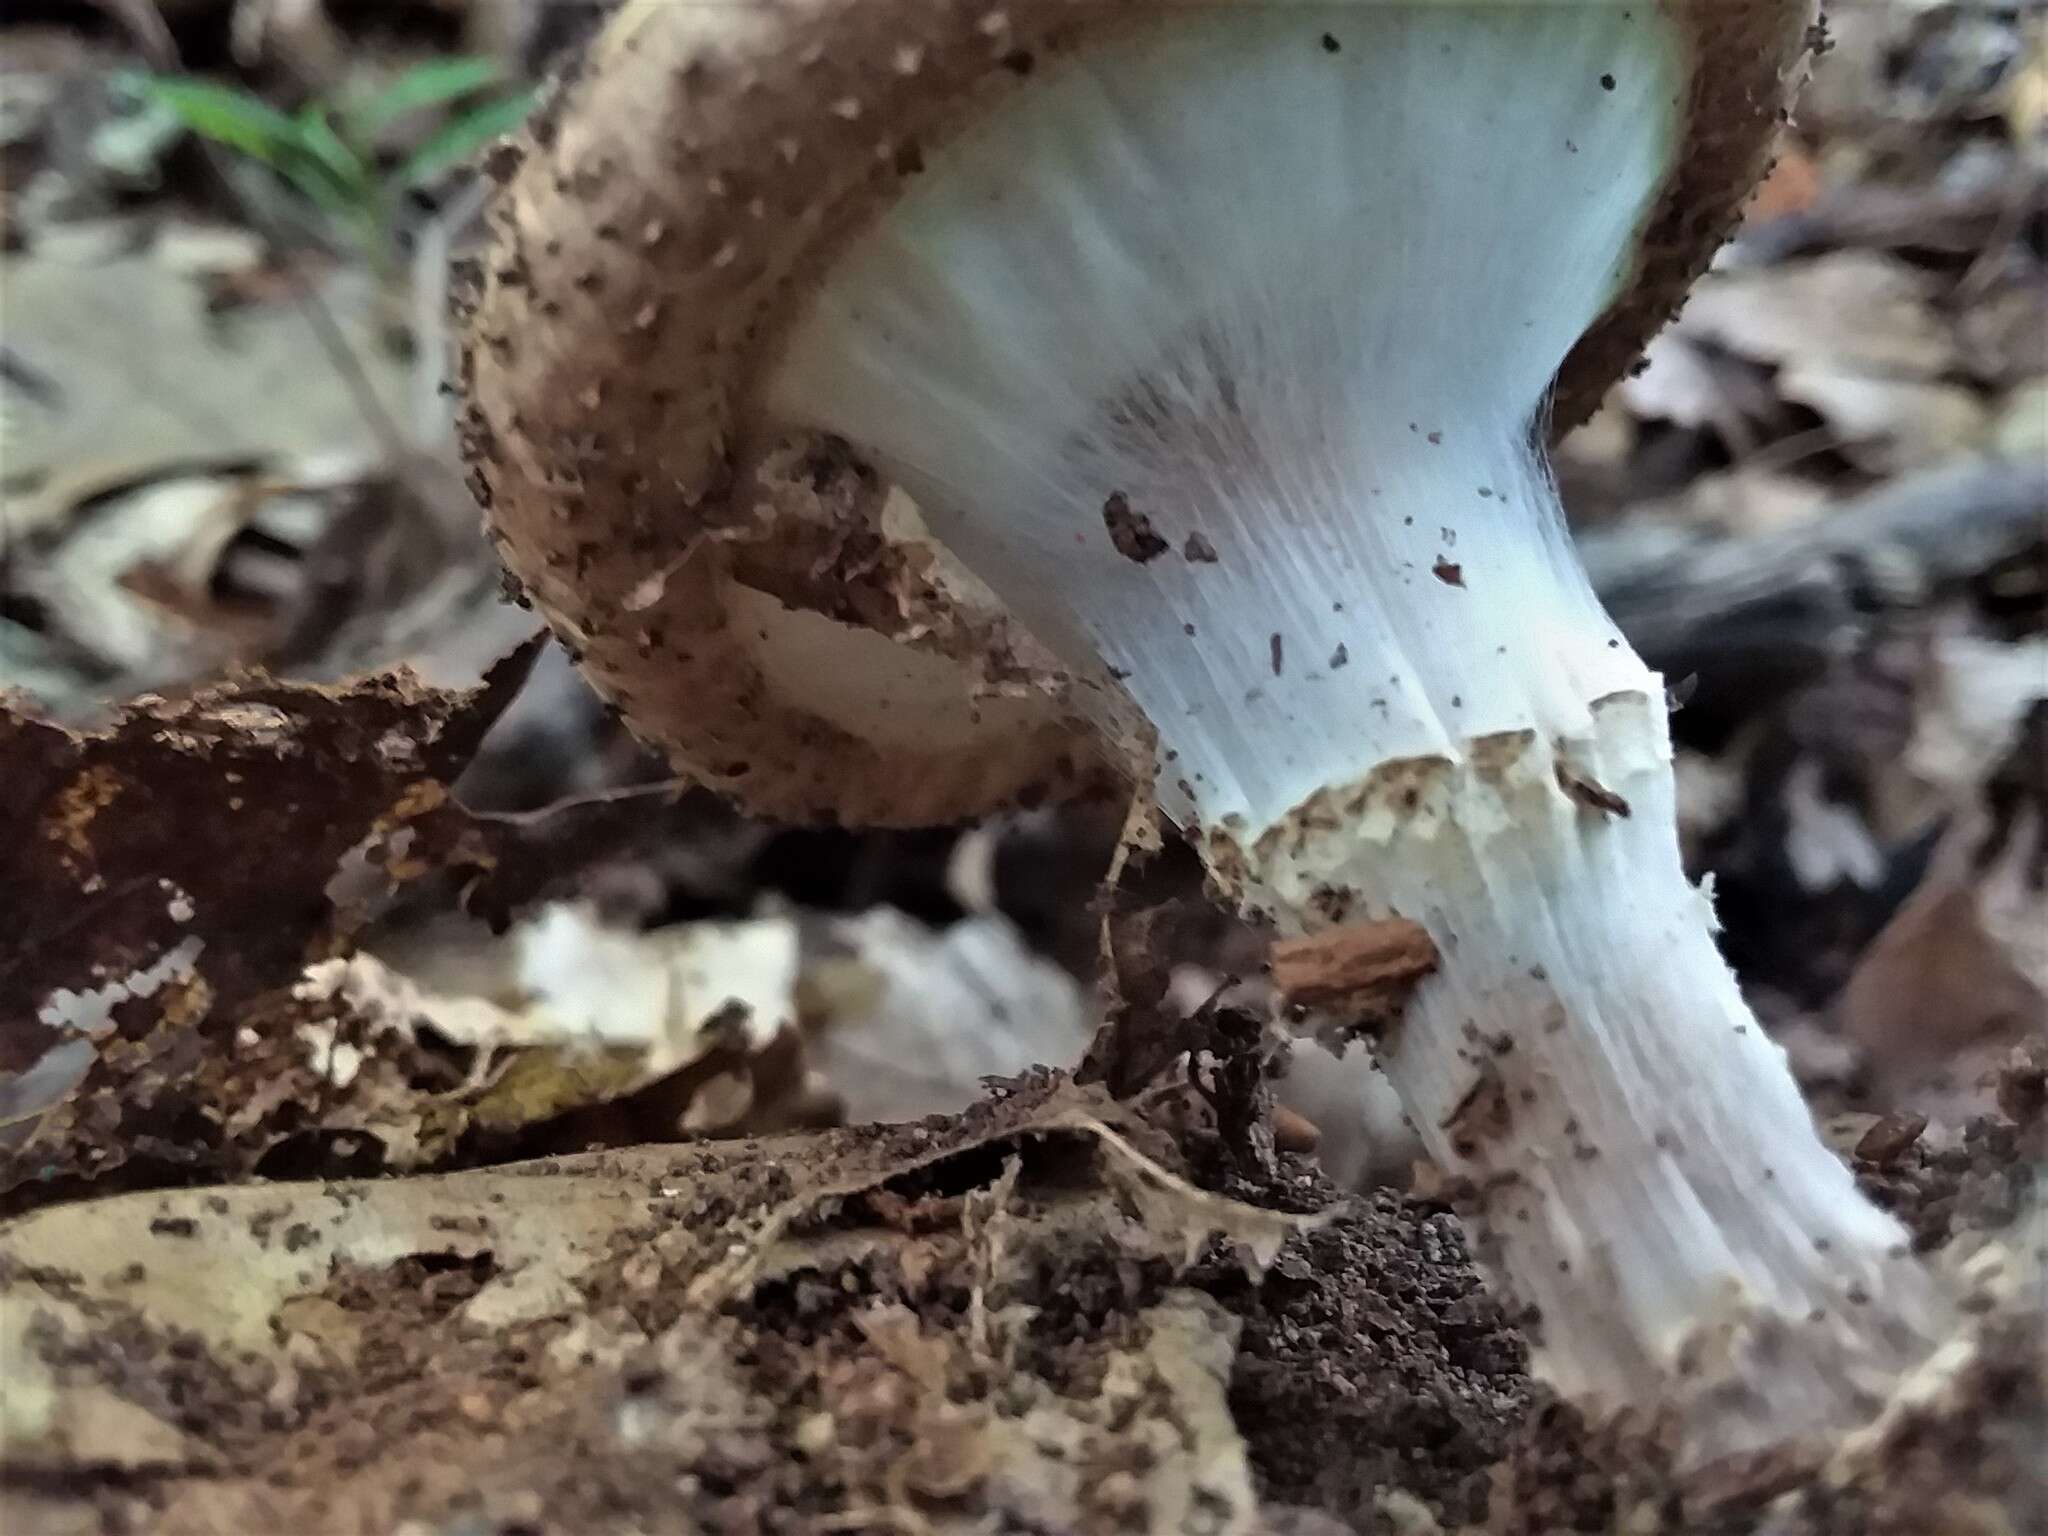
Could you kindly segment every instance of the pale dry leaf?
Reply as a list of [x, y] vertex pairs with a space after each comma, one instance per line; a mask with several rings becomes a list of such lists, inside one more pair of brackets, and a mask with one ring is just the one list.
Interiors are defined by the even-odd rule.
[[1778, 374], [1778, 386], [1785, 398], [1812, 408], [1835, 433], [1844, 452], [1872, 474], [1895, 474], [1963, 453], [1979, 444], [1987, 434], [1990, 413], [1973, 392], [1955, 384], [1886, 377], [1839, 367], [1827, 359], [1797, 359]]
[[1932, 309], [1932, 282], [1917, 269], [1886, 253], [1849, 249], [1775, 266], [1711, 273], [1696, 288], [1677, 324], [1680, 332], [1758, 362], [1781, 365], [1829, 363], [1841, 371], [1859, 371], [1883, 377], [1928, 379], [1939, 376], [1956, 365], [1956, 344], [1949, 328]]
[[1753, 462], [1700, 476], [1683, 490], [1664, 500], [1644, 504], [1640, 510], [1642, 518], [1666, 517], [1679, 524], [1717, 528], [1735, 535], [1765, 535], [1809, 524], [1824, 512], [1831, 498], [1823, 485]]
[[[299, 979], [294, 996], [313, 1016], [301, 1028], [321, 1076], [347, 1089], [363, 1065], [402, 1059], [425, 1039], [469, 1053], [462, 1084], [416, 1087], [405, 1073], [382, 1072], [326, 1113], [326, 1124], [365, 1130], [385, 1145], [387, 1158], [404, 1167], [437, 1157], [467, 1128], [503, 1133], [636, 1092], [723, 1052], [732, 1064], [693, 1083], [679, 1109], [686, 1131], [727, 1131], [744, 1127], [757, 1102], [749, 1063], [794, 1030], [798, 940], [789, 919], [691, 923], [646, 931], [607, 925], [587, 903], [553, 903], [499, 936], [456, 916], [390, 936], [380, 949], [315, 964]], [[344, 1022], [352, 1043], [330, 1044]], [[331, 1008], [334, 1025], [317, 1022], [322, 1008]]]
[[1647, 345], [1641, 369], [1632, 372], [1615, 386], [1615, 397], [1635, 418], [1670, 422], [1686, 427], [1723, 429], [1732, 407], [1712, 361], [1683, 330], [1673, 328], [1660, 333]]
[[2016, 463], [2037, 464], [2048, 463], [2048, 381], [2034, 380], [2013, 390], [1999, 406], [1987, 434], [1991, 447], [1999, 456]]
[[[39, 410], [11, 418], [4, 447], [7, 513], [19, 525], [34, 525], [50, 514], [39, 489], [48, 477], [95, 468], [103, 482], [144, 480], [192, 459], [272, 461], [333, 452], [376, 453], [376, 437], [337, 370], [319, 351], [303, 314], [289, 303], [253, 307], [223, 318], [209, 315], [201, 287], [158, 252], [68, 262], [40, 253], [6, 258], [8, 346], [22, 368], [42, 380]], [[322, 296], [384, 408], [396, 419], [403, 416], [405, 370], [378, 341], [374, 287], [367, 274], [343, 272], [323, 283]], [[11, 371], [6, 394], [20, 392]]]
[[2038, 13], [2030, 18], [2027, 51], [2021, 66], [2012, 71], [2005, 92], [2004, 115], [2016, 152], [2035, 169], [2048, 167], [2048, 28]]
[[339, 997], [372, 1018], [395, 1023], [426, 1022], [445, 1040], [480, 1050], [534, 1046], [632, 1050], [655, 1076], [688, 1064], [719, 1043], [759, 1050], [793, 1024], [798, 945], [795, 923], [783, 918], [695, 922], [651, 930], [613, 926], [587, 902], [552, 902], [499, 936], [468, 919], [452, 918], [387, 936], [364, 953], [311, 967], [299, 987], [301, 997]]
[[911, 1119], [960, 1109], [977, 1097], [984, 1077], [1014, 1075], [1034, 1066], [1065, 1067], [1077, 1062], [1093, 1029], [1083, 989], [1067, 972], [1030, 950], [1007, 919], [994, 914], [966, 919], [936, 932], [892, 909], [879, 907], [857, 917], [832, 922], [805, 954], [801, 992], [811, 1063], [854, 1121]]
[[1583, 424], [1571, 432], [1556, 446], [1555, 455], [1561, 467], [1583, 471], [1621, 472], [1637, 445], [1639, 434], [1634, 413], [1613, 393], [1598, 410]]
[[1982, 636], [1948, 623], [1938, 629], [1932, 640], [1926, 679], [1919, 698], [1912, 736], [1900, 766], [1913, 783], [1919, 824], [1980, 786], [2011, 745], [2025, 712], [2036, 699], [2048, 697], [2048, 635], [2035, 635], [2010, 643]]

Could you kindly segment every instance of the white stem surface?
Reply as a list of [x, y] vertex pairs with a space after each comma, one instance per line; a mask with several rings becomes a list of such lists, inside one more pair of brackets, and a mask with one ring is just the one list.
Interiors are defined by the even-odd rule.
[[1710, 908], [1680, 867], [1664, 701], [1658, 691], [1597, 700], [1588, 735], [1554, 742], [1523, 732], [1467, 743], [1455, 756], [1381, 765], [1364, 784], [1337, 791], [1341, 821], [1312, 817], [1244, 852], [1253, 896], [1293, 927], [1313, 927], [1332, 889], [1424, 924], [1441, 951], [1442, 969], [1418, 994], [1379, 1058], [1432, 1157], [1473, 1186], [1468, 1221], [1478, 1255], [1538, 1317], [1531, 1329], [1543, 1374], [1570, 1396], [1611, 1406], [1662, 1399], [1688, 1409], [1695, 1456], [1747, 1449], [1791, 1432], [1837, 1428], [1869, 1418], [1945, 1328], [1930, 1281], [1896, 1221], [1872, 1207], [1819, 1138], [1781, 1050], [1757, 1026], [1713, 940]]

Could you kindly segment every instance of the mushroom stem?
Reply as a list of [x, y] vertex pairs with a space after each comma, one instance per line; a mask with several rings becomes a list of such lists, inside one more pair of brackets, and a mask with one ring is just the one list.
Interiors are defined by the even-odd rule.
[[1211, 857], [1241, 873], [1247, 895], [1293, 929], [1327, 923], [1332, 890], [1421, 922], [1444, 957], [1379, 1055], [1412, 1121], [1439, 1165], [1470, 1182], [1467, 1222], [1478, 1257], [1534, 1315], [1539, 1369], [1568, 1396], [1609, 1407], [1660, 1402], [1683, 1412], [1693, 1457], [1747, 1450], [1792, 1434], [1845, 1428], [1872, 1418], [1896, 1382], [1946, 1334], [1942, 1305], [1897, 1222], [1871, 1205], [1818, 1137], [1782, 1052], [1758, 1028], [1713, 940], [1708, 899], [1683, 874], [1674, 828], [1674, 788], [1662, 692], [1630, 692], [1595, 701], [1587, 733], [1562, 742], [1519, 731], [1469, 741], [1457, 754], [1387, 763], [1243, 850], [1212, 836]]

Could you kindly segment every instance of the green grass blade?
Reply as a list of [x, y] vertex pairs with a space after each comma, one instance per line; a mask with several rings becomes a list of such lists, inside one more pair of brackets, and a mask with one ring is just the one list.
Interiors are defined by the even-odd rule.
[[366, 143], [400, 117], [425, 108], [445, 105], [502, 82], [504, 76], [497, 62], [485, 58], [461, 57], [426, 62], [409, 69], [385, 87], [346, 109], [345, 120], [353, 137]]
[[316, 103], [303, 109], [295, 120], [300, 135], [298, 142], [306, 157], [314, 162], [344, 196], [358, 201], [376, 196], [377, 182], [372, 165], [363, 154], [339, 136], [325, 107]]
[[191, 131], [281, 169], [300, 140], [298, 125], [292, 118], [245, 91], [188, 78], [139, 74], [127, 78], [144, 97], [165, 106]]
[[532, 91], [523, 91], [481, 107], [447, 123], [398, 166], [392, 177], [397, 185], [409, 188], [423, 184], [517, 127], [532, 109], [535, 97]]

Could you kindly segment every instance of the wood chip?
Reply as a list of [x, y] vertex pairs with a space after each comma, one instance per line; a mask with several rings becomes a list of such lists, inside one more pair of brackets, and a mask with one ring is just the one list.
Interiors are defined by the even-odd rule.
[[1893, 1163], [1916, 1142], [1928, 1124], [1927, 1117], [1918, 1113], [1894, 1112], [1880, 1119], [1859, 1138], [1854, 1149], [1856, 1158], [1883, 1166]]
[[1432, 941], [1418, 924], [1399, 918], [1346, 924], [1307, 937], [1277, 941], [1269, 955], [1273, 983], [1290, 1004], [1342, 1014], [1351, 1022], [1350, 1034], [1377, 1034], [1397, 1023], [1416, 984], [1436, 969], [1438, 957]]

